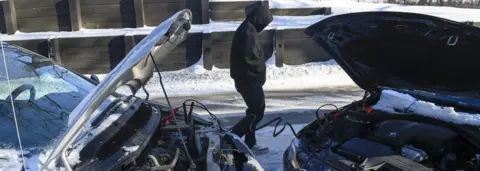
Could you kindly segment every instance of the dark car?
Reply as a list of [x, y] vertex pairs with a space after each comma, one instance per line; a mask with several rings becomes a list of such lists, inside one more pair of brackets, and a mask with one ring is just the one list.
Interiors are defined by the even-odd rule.
[[324, 114], [317, 113], [318, 119], [310, 123], [297, 134], [284, 154], [284, 170], [291, 170], [480, 170], [480, 80], [476, 76], [480, 75], [480, 56], [478, 52], [480, 41], [480, 29], [466, 24], [426, 15], [394, 12], [363, 12], [334, 16], [323, 20], [307, 28], [305, 32], [327, 51], [331, 56], [359, 86], [366, 91], [363, 99]]
[[[155, 71], [159, 72], [155, 62], [160, 60], [185, 39], [191, 25], [192, 13], [188, 10], [181, 10], [157, 27], [147, 36], [100, 82], [96, 79], [90, 79], [65, 68], [49, 59], [27, 50], [7, 43], [1, 43], [0, 76], [1, 91], [0, 110], [0, 170], [102, 170], [206, 170], [210, 171], [221, 170], [262, 170], [255, 157], [239, 137], [227, 132], [214, 120], [203, 119], [192, 112], [193, 107], [201, 105], [192, 100], [187, 100], [182, 107], [173, 107], [169, 104], [163, 104], [135, 96], [136, 92], [146, 84]], [[127, 87], [133, 92], [130, 94], [121, 94], [114, 91], [122, 87]]]

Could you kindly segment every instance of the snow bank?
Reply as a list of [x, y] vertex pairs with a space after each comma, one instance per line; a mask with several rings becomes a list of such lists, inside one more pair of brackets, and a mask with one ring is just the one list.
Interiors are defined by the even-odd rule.
[[[478, 114], [465, 113], [461, 112], [456, 112], [453, 107], [444, 107], [438, 106], [433, 103], [419, 100], [409, 95], [390, 90], [383, 90], [380, 99], [377, 104], [373, 105], [373, 109], [382, 111], [394, 114], [408, 114], [413, 113], [453, 123], [460, 124], [472, 125], [476, 126], [480, 125], [480, 115]], [[402, 111], [406, 111], [406, 113], [397, 112], [398, 110]]]
[[[334, 87], [352, 87], [356, 86], [347, 74], [343, 71], [341, 67], [332, 60], [325, 62], [317, 62], [294, 66], [286, 65], [282, 67], [277, 67], [271, 63], [275, 61], [272, 59], [268, 62], [267, 69], [267, 81], [264, 87], [265, 91], [298, 90], [314, 89]], [[161, 72], [165, 87], [169, 96], [185, 96], [218, 93], [226, 93], [235, 92], [234, 82], [231, 78], [229, 69], [220, 69], [215, 67], [211, 70], [204, 69], [200, 58], [200, 62], [182, 70], [175, 71]], [[155, 73], [152, 79], [147, 83], [146, 88], [149, 92], [151, 97], [163, 97], [163, 93], [160, 84], [158, 74]], [[116, 92], [123, 93], [128, 93], [130, 90], [121, 88]], [[138, 96], [145, 96], [143, 89], [138, 92]], [[102, 74], [98, 77], [102, 79], [106, 76]]]

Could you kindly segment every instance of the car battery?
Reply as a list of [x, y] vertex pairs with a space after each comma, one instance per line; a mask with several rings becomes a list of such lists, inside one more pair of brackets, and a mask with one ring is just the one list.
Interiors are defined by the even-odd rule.
[[[192, 131], [190, 126], [183, 122], [176, 123], [172, 122], [170, 122], [160, 128], [160, 134], [161, 140], [169, 144], [175, 145], [176, 147], [183, 148], [184, 144], [182, 142], [182, 138], [185, 143], [185, 145], [188, 145], [188, 138], [187, 138], [190, 134], [191, 130]], [[178, 124], [178, 126], [180, 130], [180, 132], [179, 132], [176, 124]]]

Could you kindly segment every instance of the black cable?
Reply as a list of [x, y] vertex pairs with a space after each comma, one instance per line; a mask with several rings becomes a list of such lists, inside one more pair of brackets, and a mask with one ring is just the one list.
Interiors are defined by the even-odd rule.
[[[165, 89], [160, 71], [151, 52], [149, 52], [149, 55], [155, 67], [155, 69], [159, 77], [159, 81], [166, 99], [167, 103], [171, 112], [173, 109]], [[178, 123], [176, 119], [175, 114], [173, 114], [173, 118], [175, 122], [175, 124], [180, 135], [180, 140], [182, 141], [183, 147], [188, 158], [190, 162], [192, 169], [195, 169], [195, 164], [190, 155], [187, 147], [185, 142], [183, 138], [183, 135], [178, 125]]]
[[319, 112], [323, 107], [327, 106], [331, 106], [335, 107], [336, 111], [338, 111], [339, 110], [337, 106], [333, 104], [325, 104], [321, 106], [316, 110], [316, 114], [317, 120], [320, 120], [321, 119], [319, 115]]
[[278, 117], [274, 119], [273, 119], [270, 121], [259, 127], [255, 129], [255, 131], [259, 130], [267, 126], [276, 121], [278, 122], [275, 125], [273, 133], [273, 137], [276, 137], [282, 133], [285, 129], [287, 125], [288, 125], [293, 134], [297, 139], [298, 137], [298, 136], [295, 130], [292, 125], [288, 122], [285, 121], [285, 122], [283, 126], [278, 132], [276, 131], [278, 126], [279, 126], [283, 119], [282, 117]]
[[[253, 128], [253, 123], [255, 122], [256, 116], [254, 115], [247, 115], [247, 117], [253, 117], [252, 122], [250, 122], [250, 125], [249, 130], [254, 130], [256, 131], [262, 129], [267, 126], [277, 121], [277, 122], [274, 129], [273, 136], [275, 137], [279, 135], [284, 131], [286, 126], [288, 125], [295, 136], [297, 136], [297, 135], [293, 127], [290, 123], [286, 122], [285, 123], [281, 129], [278, 132], [276, 131], [278, 126], [279, 126], [283, 119], [280, 117], [275, 118], [264, 124], [256, 128]], [[231, 130], [231, 128], [227, 130], [223, 128], [223, 127], [217, 116], [210, 111], [209, 110], [204, 104], [193, 99], [188, 99], [183, 102], [185, 103], [189, 102], [189, 101], [197, 103], [199, 105], [193, 105], [206, 111], [212, 118], [212, 119], [216, 121], [219, 127], [219, 130], [222, 132], [230, 132]]]
[[152, 60], [153, 63], [156, 71], [159, 77], [159, 81], [161, 86], [166, 99], [167, 103], [171, 112], [172, 108], [173, 109], [165, 89], [164, 86], [161, 74], [159, 69], [155, 61], [151, 52], [150, 51], [149, 55]]
[[143, 85], [142, 88], [146, 94], [146, 96], [145, 100], [148, 101], [149, 99], [149, 93], [145, 87], [145, 85]]
[[362, 99], [362, 109], [365, 109], [366, 107], [366, 99], [369, 95], [369, 92], [367, 91], [366, 90]]
[[193, 123], [192, 118], [193, 109], [194, 105], [194, 102], [192, 102], [190, 106], [190, 108], [189, 113], [185, 116], [188, 116], [189, 123]]
[[[225, 130], [221, 124], [219, 119], [216, 116], [216, 115], [211, 112], [205, 105], [198, 101], [193, 99], [188, 99], [184, 101], [184, 104], [188, 102], [193, 102], [198, 104], [199, 105], [195, 105], [193, 106], [198, 107], [206, 111], [212, 118], [212, 119], [216, 121], [218, 125], [221, 132], [227, 132], [230, 130]], [[192, 117], [190, 116], [189, 116], [190, 118]], [[185, 110], [184, 112], [186, 112]]]

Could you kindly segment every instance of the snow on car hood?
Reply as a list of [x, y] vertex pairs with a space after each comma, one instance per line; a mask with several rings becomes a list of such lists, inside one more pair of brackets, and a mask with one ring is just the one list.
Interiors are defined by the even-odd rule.
[[151, 55], [154, 60], [159, 61], [164, 57], [179, 44], [185, 40], [191, 23], [192, 12], [187, 9], [178, 12], [162, 23], [132, 49], [120, 63], [97, 85], [71, 113], [71, 117], [75, 116], [75, 121], [55, 146], [52, 152], [45, 162], [43, 169], [51, 165], [53, 160], [60, 157], [64, 167], [71, 167], [65, 154], [66, 149], [80, 133], [85, 124], [91, 117], [94, 112], [107, 97], [113, 93], [118, 87], [126, 85], [131, 88], [132, 93], [135, 94], [137, 90], [151, 78], [155, 67], [150, 56]]
[[393, 12], [362, 12], [334, 16], [321, 21], [307, 28], [305, 33], [311, 37], [330, 54], [358, 86], [366, 90], [379, 90], [379, 86], [400, 89], [413, 89], [434, 92], [443, 92], [459, 94], [464, 97], [480, 92], [480, 80], [466, 75], [480, 75], [480, 70], [478, 66], [480, 59], [477, 54], [478, 44], [480, 44], [480, 28], [461, 23], [426, 15], [409, 13]]
[[[419, 100], [412, 96], [408, 94], [401, 93], [393, 90], [382, 90], [379, 101], [371, 107], [374, 109], [386, 112], [390, 114], [416, 114], [440, 120], [457, 124], [480, 126], [480, 114], [474, 113], [470, 113], [458, 112], [452, 107], [447, 107], [437, 106], [435, 103]], [[405, 111], [409, 113], [397, 112], [400, 111]]]

